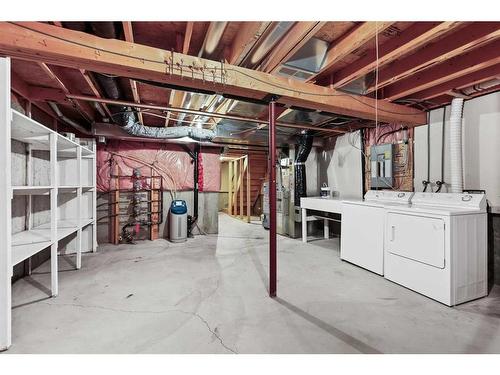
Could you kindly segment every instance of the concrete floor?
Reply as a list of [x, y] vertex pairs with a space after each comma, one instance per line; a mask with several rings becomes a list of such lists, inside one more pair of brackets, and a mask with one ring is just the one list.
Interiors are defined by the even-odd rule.
[[500, 287], [495, 287], [489, 297], [453, 308], [449, 308], [339, 259], [338, 240], [318, 240], [305, 245], [299, 241], [280, 237], [278, 264], [279, 275], [278, 298], [272, 300], [267, 296], [268, 264], [267, 232], [258, 224], [246, 224], [221, 213], [218, 235], [198, 236], [184, 244], [172, 244], [166, 241], [145, 242], [135, 245], [100, 245], [98, 253], [84, 256], [82, 270], [72, 271], [71, 259], [60, 258], [60, 296], [48, 299], [46, 287], [51, 284], [46, 263], [32, 275], [17, 282], [13, 287], [13, 344], [8, 353], [500, 353]]

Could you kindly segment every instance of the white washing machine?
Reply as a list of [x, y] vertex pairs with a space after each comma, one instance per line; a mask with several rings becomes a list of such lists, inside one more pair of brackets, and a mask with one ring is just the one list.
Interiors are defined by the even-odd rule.
[[341, 228], [341, 244], [340, 255], [341, 259], [349, 262], [381, 275], [384, 275], [384, 236], [385, 208], [389, 206], [400, 206], [407, 207], [413, 194], [412, 192], [407, 192], [383, 190], [371, 190], [366, 193], [363, 201], [347, 200], [343, 201]]
[[487, 295], [487, 219], [485, 194], [440, 193], [414, 193], [411, 207], [392, 207], [387, 209], [386, 224], [384, 267], [385, 278], [447, 305], [452, 306]]

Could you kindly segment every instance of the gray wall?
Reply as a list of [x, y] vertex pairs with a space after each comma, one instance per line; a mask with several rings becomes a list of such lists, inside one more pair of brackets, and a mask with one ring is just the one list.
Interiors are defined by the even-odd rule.
[[318, 177], [320, 187], [325, 181], [332, 191], [338, 196], [349, 199], [362, 199], [363, 189], [362, 164], [360, 130], [352, 133], [337, 137], [333, 139], [331, 138], [325, 140], [324, 148], [318, 151], [319, 172]]
[[[489, 218], [489, 232], [490, 270], [489, 275], [493, 283], [500, 284], [500, 146], [500, 92], [466, 101], [464, 105], [463, 134], [464, 185], [465, 189], [479, 189], [486, 190], [487, 198], [492, 211]], [[436, 190], [435, 181], [441, 179], [441, 171], [442, 161], [441, 157], [442, 145], [442, 123], [443, 109], [438, 109], [430, 112], [430, 177], [432, 189]], [[422, 191], [423, 187], [422, 182], [427, 176], [427, 125], [415, 128], [415, 191]], [[444, 133], [444, 182], [450, 182], [449, 129], [450, 106], [447, 106]], [[445, 185], [442, 191], [448, 191], [449, 186]]]

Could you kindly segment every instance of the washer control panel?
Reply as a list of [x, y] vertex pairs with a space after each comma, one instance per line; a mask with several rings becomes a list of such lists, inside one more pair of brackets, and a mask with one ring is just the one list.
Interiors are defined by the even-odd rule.
[[469, 193], [442, 193], [418, 192], [414, 194], [411, 203], [414, 205], [421, 205], [443, 207], [441, 206], [450, 207], [461, 207], [470, 209], [485, 210], [486, 208], [486, 198], [485, 194]]
[[414, 193], [410, 192], [391, 190], [368, 190], [364, 197], [365, 201], [377, 202], [386, 203], [397, 203], [406, 204], [410, 203], [410, 201]]

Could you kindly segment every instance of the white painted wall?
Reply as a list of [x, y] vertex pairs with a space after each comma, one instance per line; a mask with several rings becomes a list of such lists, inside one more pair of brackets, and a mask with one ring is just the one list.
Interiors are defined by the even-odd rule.
[[360, 130], [351, 134], [347, 134], [336, 138], [333, 144], [328, 144], [318, 153], [319, 163], [319, 175], [318, 177], [320, 187], [325, 181], [332, 191], [338, 193], [340, 197], [350, 199], [358, 199], [362, 198], [363, 192], [362, 166]]
[[[465, 101], [464, 107], [463, 134], [464, 169], [464, 189], [482, 189], [486, 190], [488, 200], [496, 212], [500, 212], [500, 92]], [[443, 109], [439, 109], [430, 112], [430, 179], [432, 183], [432, 190], [436, 190], [435, 181], [441, 179], [441, 161], [442, 121]], [[423, 187], [421, 182], [427, 177], [427, 125], [415, 128], [415, 191], [422, 191]], [[450, 183], [449, 126], [450, 106], [447, 105], [444, 140], [444, 181]], [[445, 186], [442, 191], [448, 191], [449, 186]]]
[[319, 188], [320, 186], [318, 178], [319, 166], [318, 159], [319, 155], [319, 151], [317, 147], [313, 147], [305, 163], [306, 169], [306, 186], [307, 196], [311, 197], [314, 196], [319, 196]]

